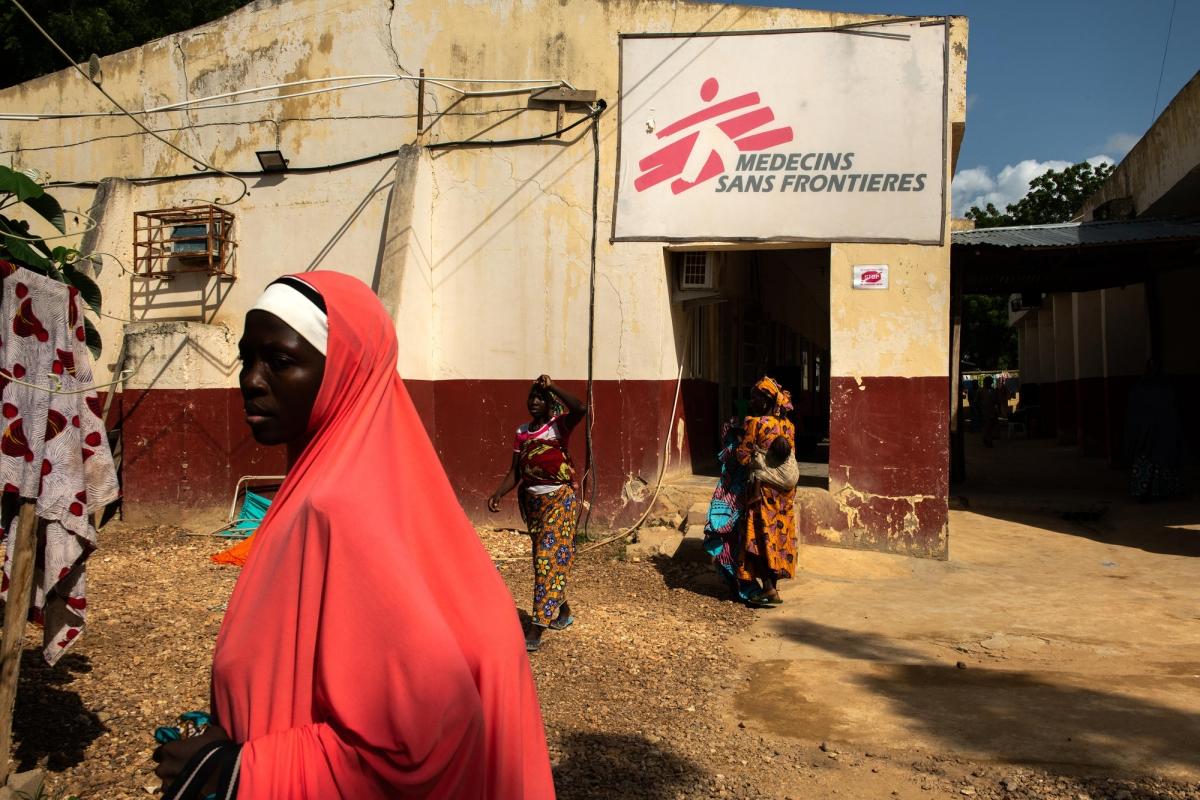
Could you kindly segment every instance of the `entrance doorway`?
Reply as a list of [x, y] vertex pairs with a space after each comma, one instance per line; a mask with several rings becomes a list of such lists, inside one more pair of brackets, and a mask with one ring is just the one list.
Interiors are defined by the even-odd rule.
[[764, 375], [770, 375], [792, 393], [794, 409], [791, 416], [797, 431], [796, 453], [804, 484], [826, 487], [828, 482], [830, 338], [829, 247], [822, 246], [797, 249], [746, 250], [674, 253], [678, 290], [690, 326], [687, 372], [692, 384], [691, 394], [707, 392], [718, 423], [710, 434], [690, 428], [693, 471], [708, 472], [714, 469], [720, 422], [746, 414], [752, 386]]

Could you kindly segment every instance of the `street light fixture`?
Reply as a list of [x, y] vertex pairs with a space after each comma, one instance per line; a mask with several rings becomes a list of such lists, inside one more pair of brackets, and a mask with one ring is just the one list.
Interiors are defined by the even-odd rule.
[[261, 166], [263, 172], [282, 172], [286, 171], [289, 161], [285, 158], [280, 150], [270, 150], [266, 151], [257, 151], [256, 156]]

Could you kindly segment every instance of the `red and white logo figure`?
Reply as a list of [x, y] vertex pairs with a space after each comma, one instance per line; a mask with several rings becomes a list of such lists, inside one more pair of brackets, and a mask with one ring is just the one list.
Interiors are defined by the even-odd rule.
[[883, 279], [883, 274], [881, 270], [874, 269], [870, 270], [862, 271], [860, 278], [861, 282], [866, 285], [873, 285], [882, 283]]
[[642, 192], [664, 181], [673, 179], [670, 185], [673, 194], [679, 194], [723, 173], [739, 152], [752, 152], [764, 150], [793, 141], [793, 132], [790, 126], [759, 130], [775, 120], [772, 108], [761, 103], [758, 92], [750, 92], [730, 99], [714, 102], [720, 88], [716, 77], [709, 77], [701, 86], [700, 97], [708, 106], [668, 125], [655, 134], [660, 141], [687, 131], [692, 131], [667, 144], [639, 161], [638, 165], [642, 173], [634, 182], [635, 190]]

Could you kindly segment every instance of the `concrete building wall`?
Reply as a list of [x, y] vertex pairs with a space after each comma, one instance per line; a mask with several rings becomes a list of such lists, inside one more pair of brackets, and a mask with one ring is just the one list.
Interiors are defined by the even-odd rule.
[[1160, 353], [1161, 367], [1170, 380], [1182, 410], [1182, 421], [1189, 451], [1200, 454], [1200, 418], [1190, 410], [1188, 399], [1200, 396], [1200, 349], [1196, 348], [1195, 288], [1200, 277], [1200, 265], [1192, 268], [1171, 271], [1160, 274], [1156, 282], [1157, 312], [1161, 340]]
[[[805, 494], [801, 512], [812, 520], [802, 527], [816, 540], [944, 557], [948, 548], [947, 496], [948, 492], [949, 338], [949, 249], [944, 247], [850, 245], [841, 243], [832, 248], [830, 276], [831, 328], [830, 495]], [[889, 264], [890, 289], [885, 293], [852, 289], [852, 266], [856, 264]]]
[[1068, 293], [1060, 293], [1050, 296], [1053, 307], [1053, 326], [1055, 417], [1056, 422], [1055, 431], [1059, 444], [1075, 444], [1077, 432], [1076, 379], [1074, 353], [1075, 347], [1074, 338], [1075, 332], [1072, 295]]
[[[586, 124], [558, 139], [523, 146], [426, 149], [425, 144], [538, 136], [555, 127], [555, 109], [532, 108], [523, 94], [457, 100], [454, 93], [430, 84], [424, 97], [428, 134], [416, 136], [417, 86], [398, 81], [339, 92], [301, 96], [308, 86], [291, 88], [282, 102], [147, 116], [164, 138], [224, 169], [246, 173], [249, 194], [233, 205], [238, 240], [236, 281], [183, 277], [167, 282], [132, 279], [116, 262], [132, 268], [133, 212], [237, 197], [242, 188], [231, 178], [195, 175], [192, 161], [142, 134], [120, 116], [6, 125], [0, 132], [0, 157], [17, 167], [36, 166], [68, 181], [178, 177], [55, 190], [65, 204], [103, 215], [93, 248], [112, 254], [99, 277], [111, 315], [99, 325], [108, 345], [96, 371], [100, 381], [115, 363], [125, 320], [187, 321], [235, 329], [264, 284], [281, 274], [324, 268], [350, 272], [369, 282], [396, 315], [401, 371], [467, 510], [477, 514], [507, 465], [511, 431], [523, 418], [527, 383], [545, 371], [582, 393], [587, 364], [593, 151]], [[104, 87], [129, 107], [147, 107], [282, 82], [339, 75], [387, 75], [425, 68], [430, 76], [565, 79], [611, 103], [600, 123], [595, 369], [595, 452], [603, 520], [626, 519], [642, 510], [628, 486], [654, 482], [665, 435], [683, 427], [670, 414], [687, 325], [686, 314], [671, 301], [662, 245], [606, 242], [613, 199], [619, 33], [782, 29], [842, 25], [882, 16], [684, 2], [470, 3], [296, 0], [283, 4], [261, 0], [218, 21], [103, 59]], [[945, 555], [944, 415], [946, 403], [948, 247], [834, 246], [831, 291], [837, 293], [833, 366], [839, 399], [839, 483], [821, 526], [826, 540], [936, 555]], [[106, 101], [75, 73], [64, 71], [0, 92], [0, 107], [27, 112], [107, 111]], [[965, 118], [966, 23], [951, 18], [947, 140], [960, 142]], [[893, 286], [882, 301], [849, 294], [848, 267], [863, 261], [892, 264]], [[885, 422], [901, 385], [934, 403], [899, 428]], [[922, 443], [922, 464], [910, 486], [898, 471], [897, 448], [914, 437]], [[260, 174], [254, 152], [280, 148], [294, 171], [278, 175]], [[180, 391], [163, 375], [126, 414], [147, 413], [158, 392]], [[887, 437], [881, 446], [849, 423], [865, 414]], [[241, 448], [245, 435], [230, 428], [223, 450]], [[235, 399], [236, 376], [222, 373], [222, 389]], [[855, 469], [859, 463], [879, 464], [877, 475]], [[163, 393], [162, 401], [175, 408], [179, 397]], [[132, 460], [124, 479], [138, 480]]]
[[1039, 384], [1042, 380], [1042, 370], [1039, 357], [1039, 352], [1037, 311], [1030, 311], [1018, 324], [1018, 341], [1019, 351], [1018, 355], [1022, 388], [1023, 394], [1026, 386]]
[[1055, 307], [1053, 298], [1048, 296], [1037, 314], [1040, 375], [1042, 380], [1039, 385], [1036, 430], [1038, 436], [1055, 436], [1057, 431], [1057, 391], [1056, 386], [1057, 374], [1055, 336]]
[[1108, 433], [1107, 454], [1111, 462], [1120, 463], [1123, 459], [1122, 446], [1127, 415], [1129, 392], [1135, 381], [1144, 373], [1146, 361], [1149, 356], [1149, 336], [1144, 283], [1126, 287], [1106, 289], [1102, 291], [1102, 338], [1105, 367], [1105, 410]]
[[1150, 129], [1125, 157], [1102, 187], [1086, 201], [1081, 211], [1084, 219], [1091, 219], [1097, 210], [1114, 201], [1129, 200], [1133, 214], [1137, 216], [1164, 217], [1200, 214], [1200, 73], [1197, 73], [1171, 101], [1156, 120]]
[[1104, 355], [1103, 348], [1102, 299], [1100, 291], [1073, 293], [1072, 300], [1075, 389], [1076, 427], [1076, 440], [1086, 455], [1104, 455], [1107, 447], [1107, 422], [1105, 412]]

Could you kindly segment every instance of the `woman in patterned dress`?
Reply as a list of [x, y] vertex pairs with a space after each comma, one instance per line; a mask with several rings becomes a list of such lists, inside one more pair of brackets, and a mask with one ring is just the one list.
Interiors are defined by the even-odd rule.
[[526, 634], [526, 650], [531, 653], [538, 651], [545, 628], [564, 629], [574, 622], [566, 596], [566, 583], [574, 560], [576, 523], [579, 515], [579, 502], [574, 487], [575, 475], [567, 447], [570, 432], [587, 415], [587, 406], [581, 401], [555, 385], [547, 375], [541, 375], [530, 389], [527, 405], [531, 420], [517, 428], [510, 470], [488, 502], [490, 511], [499, 512], [501, 498], [519, 484], [518, 504], [532, 541], [534, 582], [531, 624]]
[[[795, 489], [784, 492], [763, 484], [753, 483], [747, 487], [746, 511], [743, 520], [743, 538], [738, 567], [738, 578], [743, 581], [761, 581], [762, 591], [749, 595], [748, 603], [761, 608], [782, 604], [776, 585], [777, 579], [794, 577], [796, 554], [796, 535], [794, 505]], [[765, 376], [754, 387], [750, 402], [750, 415], [745, 420], [743, 437], [736, 451], [737, 463], [750, 467], [756, 452], [771, 452], [786, 458], [795, 448], [795, 427], [786, 415], [792, 408], [790, 393], [783, 390], [775, 380]]]
[[720, 479], [711, 499], [704, 529], [704, 547], [713, 559], [716, 570], [729, 588], [734, 599], [745, 602], [761, 589], [757, 582], [738, 580], [738, 571], [744, 535], [744, 516], [750, 469], [737, 462], [736, 453], [744, 435], [744, 418], [735, 416], [722, 427], [721, 441], [722, 447], [718, 455], [720, 466]]

